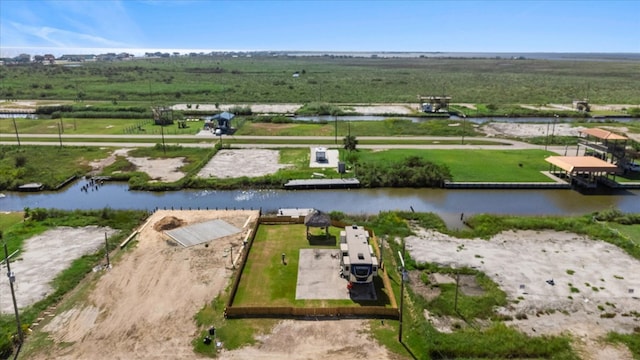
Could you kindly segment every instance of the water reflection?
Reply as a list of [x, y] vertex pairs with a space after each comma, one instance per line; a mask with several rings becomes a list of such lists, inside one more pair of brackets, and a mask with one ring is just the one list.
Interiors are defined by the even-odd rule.
[[481, 213], [530, 215], [566, 215], [583, 214], [610, 208], [616, 208], [624, 212], [640, 213], [639, 190], [586, 194], [571, 190], [455, 190], [433, 189], [368, 189], [346, 190], [300, 190], [296, 191], [276, 190], [246, 190], [226, 191], [204, 190], [186, 190], [174, 192], [151, 192], [129, 191], [126, 184], [106, 183], [94, 190], [81, 191], [82, 183], [76, 182], [60, 192], [24, 193], [6, 193], [4, 198], [0, 198], [0, 209], [4, 211], [19, 211], [25, 208], [96, 209], [107, 207], [118, 209], [146, 209], [151, 210], [156, 208], [195, 209], [235, 208], [260, 209], [271, 212], [281, 208], [316, 208], [327, 211], [335, 210], [356, 214], [374, 214], [382, 211], [397, 210], [438, 213], [442, 216], [458, 217], [463, 212], [470, 215]]

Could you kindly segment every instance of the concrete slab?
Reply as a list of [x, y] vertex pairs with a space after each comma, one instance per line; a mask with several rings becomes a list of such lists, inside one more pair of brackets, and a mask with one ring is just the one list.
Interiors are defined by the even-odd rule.
[[227, 236], [239, 233], [241, 230], [223, 220], [217, 219], [210, 221], [204, 222], [165, 231], [167, 235], [185, 247], [188, 247], [203, 243]]
[[[330, 149], [319, 147], [311, 147], [310, 150], [311, 154], [310, 155], [310, 167], [315, 168], [333, 168], [337, 170], [339, 159], [339, 150], [335, 149]], [[326, 161], [322, 162], [316, 162], [316, 149], [324, 149]]]
[[340, 276], [339, 250], [335, 249], [301, 249], [299, 255], [298, 277], [296, 291], [296, 299], [350, 299], [350, 295], [347, 287], [348, 282]]

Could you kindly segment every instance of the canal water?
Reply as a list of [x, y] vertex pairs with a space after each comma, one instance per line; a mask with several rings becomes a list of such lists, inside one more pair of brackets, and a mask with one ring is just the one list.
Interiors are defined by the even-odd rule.
[[107, 207], [115, 209], [250, 209], [261, 209], [266, 212], [274, 212], [281, 208], [316, 208], [327, 212], [338, 211], [353, 214], [375, 214], [381, 211], [398, 210], [438, 213], [447, 223], [459, 218], [461, 213], [468, 215], [481, 213], [527, 215], [578, 215], [613, 208], [632, 213], [640, 213], [640, 190], [626, 190], [604, 193], [584, 194], [574, 190], [514, 190], [424, 189], [388, 189], [314, 190], [240, 190], [228, 191], [206, 190], [185, 190], [170, 192], [129, 191], [126, 183], [108, 183], [85, 191], [81, 188], [88, 182], [81, 180], [58, 192], [25, 193], [9, 192], [0, 197], [0, 211], [20, 211], [25, 208], [96, 209]]

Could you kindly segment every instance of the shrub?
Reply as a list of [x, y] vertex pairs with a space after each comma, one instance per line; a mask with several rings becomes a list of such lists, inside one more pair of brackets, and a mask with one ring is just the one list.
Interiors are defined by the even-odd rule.
[[16, 156], [15, 161], [15, 167], [18, 168], [23, 167], [25, 166], [27, 162], [27, 157], [24, 155], [20, 154]]
[[234, 114], [237, 115], [251, 115], [252, 113], [251, 107], [249, 106], [242, 106], [236, 105], [238, 106], [234, 106], [229, 109], [229, 112]]

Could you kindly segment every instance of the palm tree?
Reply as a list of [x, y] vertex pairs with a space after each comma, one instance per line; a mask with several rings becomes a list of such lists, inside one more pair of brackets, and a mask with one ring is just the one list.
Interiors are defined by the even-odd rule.
[[351, 151], [356, 150], [357, 145], [358, 141], [354, 135], [349, 134], [343, 139], [344, 149], [351, 152]]

